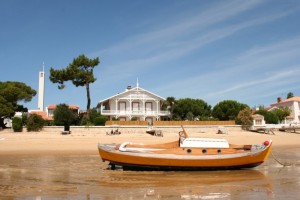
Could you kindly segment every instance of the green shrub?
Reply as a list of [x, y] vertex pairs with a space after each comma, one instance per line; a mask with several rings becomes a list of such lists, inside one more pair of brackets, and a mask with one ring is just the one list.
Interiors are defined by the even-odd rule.
[[248, 130], [250, 126], [251, 126], [253, 122], [252, 113], [251, 109], [248, 107], [244, 108], [243, 110], [239, 111], [238, 115], [236, 119], [236, 123], [242, 125], [242, 129], [244, 130]]
[[44, 126], [54, 126], [55, 125], [53, 120], [45, 120], [44, 122]]
[[109, 119], [105, 116], [99, 116], [95, 118], [94, 119], [93, 121], [94, 125], [98, 125], [101, 126], [105, 125], [105, 122]]
[[109, 119], [105, 116], [102, 116], [98, 111], [97, 113], [97, 109], [93, 108], [88, 115], [87, 113], [81, 115], [80, 125], [83, 126], [94, 126], [105, 125], [105, 122]]
[[21, 120], [22, 118], [22, 122], [23, 126], [26, 126], [28, 118], [28, 117], [27, 113], [23, 113], [22, 116]]
[[38, 131], [42, 130], [43, 127], [45, 122], [43, 118], [39, 115], [35, 114], [31, 114], [28, 119], [27, 122], [27, 123], [26, 127], [28, 132], [34, 131]]
[[266, 110], [259, 110], [254, 113], [257, 114], [264, 116], [264, 121], [265, 119], [266, 124], [278, 124], [279, 119], [278, 118], [274, 113]]
[[70, 109], [69, 110], [69, 106], [65, 104], [59, 104], [54, 111], [54, 124], [57, 126], [69, 126], [75, 124], [76, 122], [77, 117], [75, 113]]
[[193, 121], [194, 117], [193, 113], [189, 111], [186, 115], [186, 119], [190, 121]]
[[112, 121], [119, 121], [119, 118], [114, 117], [113, 116]]
[[132, 116], [131, 121], [138, 121], [138, 117], [133, 117]]
[[23, 128], [23, 126], [22, 119], [18, 117], [14, 117], [12, 120], [12, 127], [14, 132], [22, 132]]
[[92, 126], [93, 125], [91, 121], [90, 120], [89, 116], [87, 115], [83, 115], [83, 116], [80, 123], [81, 126]]

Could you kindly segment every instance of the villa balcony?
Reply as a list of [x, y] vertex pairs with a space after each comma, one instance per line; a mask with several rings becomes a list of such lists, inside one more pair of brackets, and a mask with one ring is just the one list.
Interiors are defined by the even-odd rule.
[[170, 112], [168, 111], [154, 111], [136, 110], [101, 110], [101, 114], [104, 115], [110, 116], [114, 115], [121, 116], [127, 116], [131, 115], [138, 116], [166, 116], [170, 115]]

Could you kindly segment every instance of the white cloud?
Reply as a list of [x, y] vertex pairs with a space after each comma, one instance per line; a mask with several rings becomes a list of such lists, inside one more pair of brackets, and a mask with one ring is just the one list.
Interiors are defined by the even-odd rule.
[[265, 84], [273, 84], [273, 87], [277, 85], [283, 85], [283, 83], [291, 83], [289, 82], [294, 81], [293, 79], [289, 80], [291, 78], [296, 78], [300, 72], [300, 65], [295, 68], [286, 70], [278, 71], [274, 74], [267, 77], [259, 77], [259, 79], [256, 79], [242, 83], [240, 83], [224, 90], [218, 92], [213, 94], [218, 95], [223, 94], [231, 92], [238, 91], [249, 88], [249, 87], [253, 87], [257, 88], [262, 86]]

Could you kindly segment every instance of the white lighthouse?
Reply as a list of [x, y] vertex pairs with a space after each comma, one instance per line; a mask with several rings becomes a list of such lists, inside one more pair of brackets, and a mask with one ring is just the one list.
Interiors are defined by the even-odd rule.
[[43, 111], [44, 111], [44, 91], [45, 79], [44, 64], [43, 62], [43, 71], [39, 72], [39, 82], [38, 97], [38, 110]]

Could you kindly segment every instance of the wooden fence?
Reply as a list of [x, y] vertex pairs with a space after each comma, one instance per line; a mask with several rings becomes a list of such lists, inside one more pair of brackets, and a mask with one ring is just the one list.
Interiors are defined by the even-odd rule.
[[[153, 124], [153, 126], [176, 126], [185, 125], [183, 126], [193, 125], [197, 126], [214, 125], [220, 126], [225, 125], [236, 125], [235, 122], [236, 121], [154, 121]], [[105, 126], [111, 126], [115, 125], [124, 126], [148, 126], [148, 125], [147, 121], [106, 121]]]
[[111, 126], [115, 125], [124, 126], [146, 126], [148, 125], [147, 121], [106, 121], [105, 126]]

